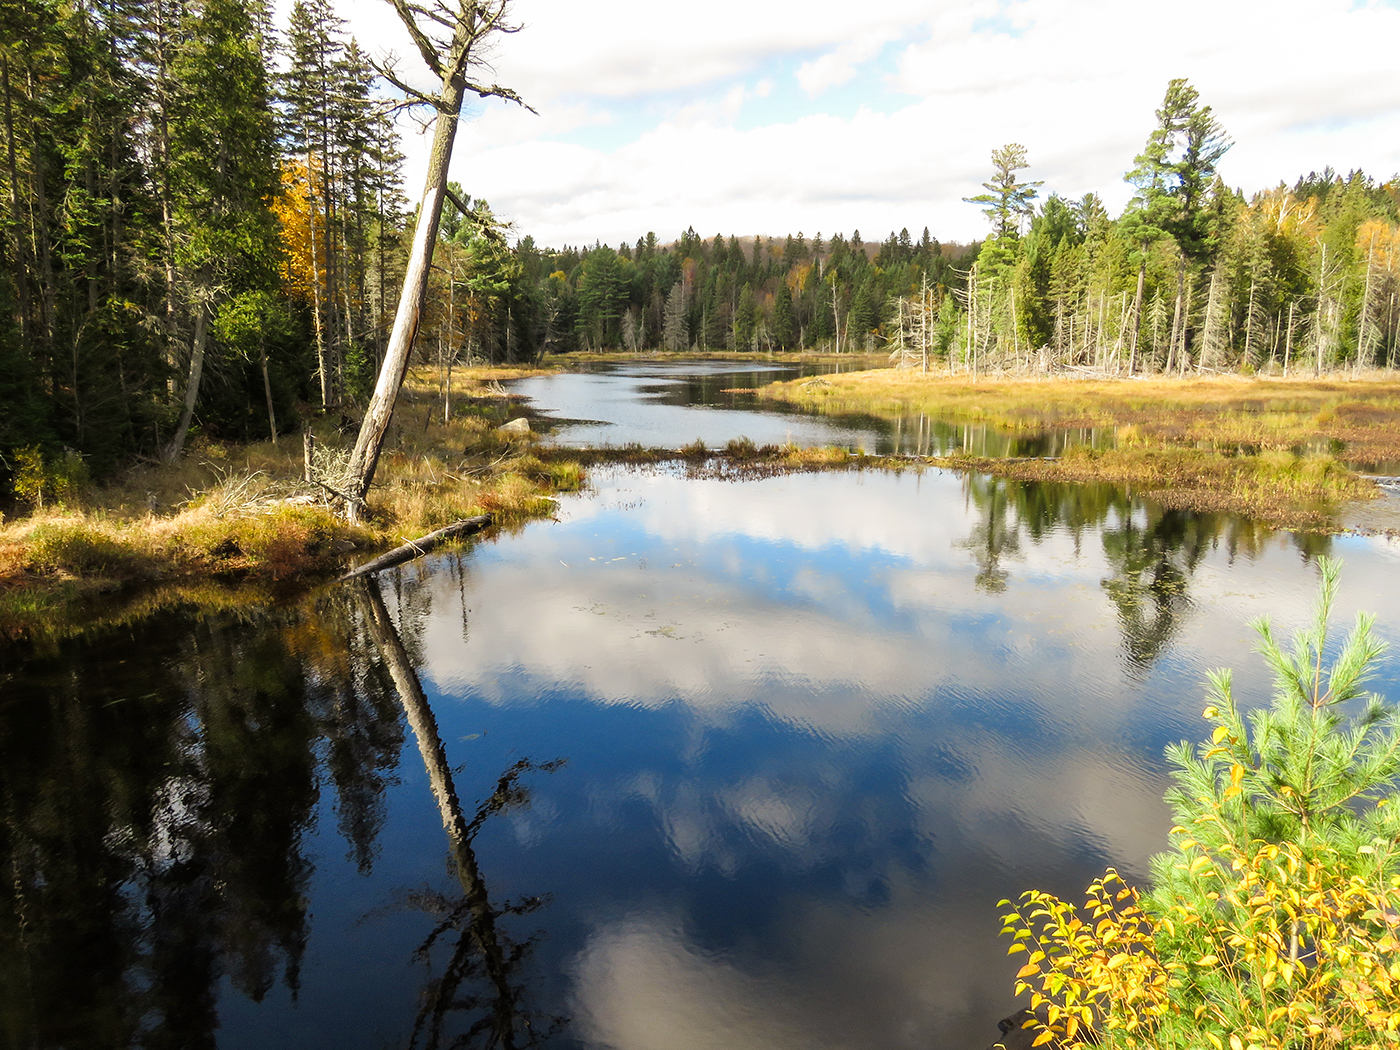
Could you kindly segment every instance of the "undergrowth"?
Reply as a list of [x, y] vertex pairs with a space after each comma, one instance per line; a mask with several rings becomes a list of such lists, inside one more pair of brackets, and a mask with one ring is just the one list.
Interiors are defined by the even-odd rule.
[[586, 481], [581, 464], [543, 461], [532, 453], [530, 437], [503, 433], [499, 426], [521, 410], [496, 384], [500, 371], [460, 370], [454, 377], [450, 419], [442, 419], [442, 388], [431, 375], [411, 378], [400, 400], [370, 496], [371, 518], [360, 526], [347, 526], [331, 491], [344, 486], [336, 464], [343, 465], [355, 428], [334, 417], [313, 418], [315, 484], [305, 481], [301, 435], [245, 446], [197, 442], [180, 462], [169, 466], [140, 466], [104, 488], [47, 485], [45, 499], [33, 498], [28, 512], [0, 522], [0, 631], [52, 613], [56, 606], [102, 592], [171, 580], [209, 578], [281, 581], [336, 572], [353, 553], [396, 544], [457, 519], [488, 513], [505, 528], [554, 512], [553, 493], [577, 491]]

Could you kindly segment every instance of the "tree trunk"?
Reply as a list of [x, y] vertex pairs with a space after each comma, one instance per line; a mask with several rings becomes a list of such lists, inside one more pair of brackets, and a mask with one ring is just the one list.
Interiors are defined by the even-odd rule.
[[311, 287], [313, 302], [313, 323], [316, 347], [320, 399], [323, 410], [329, 403], [329, 387], [323, 328], [322, 306], [320, 288], [320, 267], [317, 246], [316, 217], [316, 196], [314, 184], [313, 155], [309, 150], [306, 155], [307, 176], [308, 232], [312, 271]]
[[1144, 242], [1142, 248], [1144, 255], [1140, 265], [1132, 311], [1133, 324], [1129, 355], [1128, 374], [1131, 375], [1135, 372], [1140, 329], [1141, 325], [1141, 311], [1145, 285], [1146, 251], [1147, 246]]
[[260, 339], [260, 361], [272, 444], [277, 445], [278, 434], [270, 382], [265, 342]]
[[191, 356], [190, 369], [182, 412], [176, 432], [167, 446], [163, 457], [167, 463], [173, 463], [180, 456], [189, 431], [201, 381], [207, 340], [210, 309], [207, 299], [202, 299], [197, 311]]
[[4, 120], [6, 136], [8, 178], [10, 190], [11, 225], [14, 232], [14, 266], [16, 294], [19, 317], [20, 342], [24, 349], [29, 350], [29, 328], [31, 320], [28, 289], [29, 269], [27, 248], [24, 239], [19, 192], [19, 180], [8, 57], [0, 53], [0, 79], [3, 83], [4, 107]]
[[[349, 466], [351, 494], [363, 501], [371, 485], [399, 389], [406, 375], [426, 295], [429, 271], [438, 230], [463, 92], [460, 82], [450, 81], [444, 84], [433, 138], [423, 196], [394, 325], [372, 399], [366, 412]], [[359, 513], [355, 504], [347, 506], [347, 515], [353, 522]]]
[[1178, 266], [1178, 284], [1175, 302], [1172, 326], [1169, 342], [1168, 360], [1166, 372], [1170, 375], [1174, 362], [1180, 370], [1185, 368], [1181, 363], [1181, 349], [1179, 342], [1182, 325], [1182, 310], [1184, 297], [1185, 279], [1185, 262], [1183, 257]]

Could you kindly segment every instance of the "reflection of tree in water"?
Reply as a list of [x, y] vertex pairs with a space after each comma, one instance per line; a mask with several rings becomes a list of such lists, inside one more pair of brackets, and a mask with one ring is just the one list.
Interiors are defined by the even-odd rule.
[[[1277, 532], [1250, 520], [1233, 514], [1164, 509], [1147, 499], [1139, 500], [1113, 485], [1023, 481], [970, 475], [964, 485], [965, 496], [980, 516], [967, 538], [957, 544], [971, 553], [978, 566], [976, 585], [992, 594], [1005, 590], [1011, 573], [1000, 564], [1004, 558], [1020, 558], [1022, 533], [1037, 544], [1053, 531], [1068, 529], [1078, 549], [1087, 530], [1098, 530], [1112, 575], [1101, 582], [1116, 609], [1127, 663], [1135, 672], [1149, 668], [1177, 636], [1191, 609], [1189, 583], [1206, 554], [1224, 548], [1230, 557], [1256, 558]], [[1326, 535], [1293, 533], [1290, 538], [1306, 560], [1328, 552], [1331, 543]]]
[[8, 875], [0, 892], [0, 1023], [14, 1045], [214, 1046], [218, 982], [223, 978], [257, 1001], [281, 979], [295, 996], [307, 933], [305, 887], [311, 870], [300, 846], [318, 798], [315, 751], [320, 728], [307, 702], [308, 679], [267, 616], [251, 631], [234, 616], [211, 616], [191, 626], [167, 616], [127, 630], [124, 637], [75, 640], [40, 666], [29, 665], [0, 712], [0, 795], [4, 800], [0, 858]]
[[1004, 592], [1011, 573], [1000, 565], [1003, 558], [1018, 558], [1020, 554], [1019, 520], [1010, 513], [1010, 491], [1007, 480], [983, 475], [969, 475], [965, 488], [965, 498], [977, 507], [981, 517], [967, 538], [957, 544], [970, 553], [978, 565], [975, 584], [978, 589], [988, 593]]
[[[518, 779], [531, 770], [553, 771], [561, 762], [537, 765], [523, 759], [502, 773], [490, 798], [481, 805], [470, 821], [465, 820], [436, 720], [410, 658], [374, 581], [357, 581], [353, 586], [369, 632], [395, 686], [408, 721], [414, 731], [447, 837], [452, 861], [462, 893], [459, 899], [427, 891], [412, 896], [413, 905], [436, 916], [438, 921], [414, 955], [430, 965], [434, 947], [456, 935], [447, 964], [439, 976], [431, 977], [422, 995], [409, 1046], [442, 1047], [500, 1047], [506, 1050], [535, 1045], [565, 1023], [562, 1018], [544, 1017], [541, 1031], [524, 1003], [524, 988], [517, 976], [536, 938], [515, 943], [500, 925], [501, 918], [529, 914], [543, 903], [538, 897], [497, 905], [491, 900], [473, 848], [474, 837], [490, 816], [529, 804], [529, 794]], [[462, 1030], [450, 1036], [448, 1023], [454, 1020]]]

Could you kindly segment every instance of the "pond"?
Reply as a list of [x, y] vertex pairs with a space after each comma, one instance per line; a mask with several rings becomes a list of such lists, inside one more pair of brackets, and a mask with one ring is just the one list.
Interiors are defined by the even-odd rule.
[[[996, 902], [1032, 886], [1074, 896], [1110, 863], [1138, 881], [1166, 840], [1164, 745], [1202, 736], [1202, 676], [1209, 667], [1234, 666], [1238, 695], [1259, 703], [1269, 687], [1246, 622], [1266, 614], [1287, 631], [1307, 616], [1320, 553], [1344, 559], [1341, 622], [1373, 610], [1388, 641], [1400, 634], [1399, 547], [1382, 539], [1275, 533], [1240, 518], [1164, 511], [1109, 487], [1037, 485], [939, 472], [805, 474], [736, 483], [667, 469], [595, 469], [589, 492], [562, 501], [557, 518], [426, 560], [363, 587], [330, 586], [300, 600], [200, 613], [174, 611], [0, 656], [0, 862], [0, 1020], [8, 1043], [27, 1046], [416, 1047], [549, 1045], [567, 1049], [985, 1048], [1015, 1003]], [[1400, 662], [1391, 651], [1375, 688], [1400, 697]], [[747, 428], [746, 408], [704, 410]], [[578, 418], [609, 418], [606, 405], [583, 402]]]
[[718, 361], [648, 361], [595, 363], [580, 371], [530, 378], [510, 384], [513, 392], [529, 399], [535, 410], [560, 421], [547, 432], [552, 443], [575, 447], [628, 446], [675, 448], [700, 440], [709, 448], [718, 448], [741, 434], [759, 445], [842, 446], [878, 454], [944, 455], [959, 452], [982, 456], [1052, 456], [1071, 446], [1112, 447], [1112, 428], [1069, 428], [1048, 432], [1007, 431], [981, 423], [960, 423], [916, 413], [889, 420], [868, 416], [822, 416], [756, 396], [754, 389], [779, 380], [819, 377], [839, 369], [842, 363], [825, 359], [800, 364]]

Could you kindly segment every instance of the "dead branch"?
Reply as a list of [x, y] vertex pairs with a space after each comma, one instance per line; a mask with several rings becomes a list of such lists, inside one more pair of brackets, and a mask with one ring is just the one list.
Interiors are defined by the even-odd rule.
[[343, 582], [372, 574], [417, 558], [428, 553], [448, 540], [469, 536], [486, 528], [492, 523], [491, 515], [481, 515], [459, 521], [401, 545], [367, 562], [341, 577], [335, 582]]

